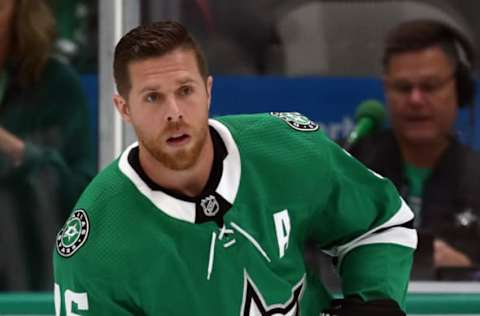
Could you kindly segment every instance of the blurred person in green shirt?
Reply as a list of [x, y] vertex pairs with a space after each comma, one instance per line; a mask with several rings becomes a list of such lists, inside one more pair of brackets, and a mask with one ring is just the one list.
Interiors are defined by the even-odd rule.
[[87, 101], [78, 77], [71, 68], [52, 57], [52, 48], [55, 38], [55, 21], [49, 8], [43, 0], [1, 0], [0, 5], [0, 291], [16, 291], [47, 290], [51, 289], [51, 247], [55, 238], [53, 233], [64, 220], [76, 199], [95, 172], [96, 168], [91, 139]]

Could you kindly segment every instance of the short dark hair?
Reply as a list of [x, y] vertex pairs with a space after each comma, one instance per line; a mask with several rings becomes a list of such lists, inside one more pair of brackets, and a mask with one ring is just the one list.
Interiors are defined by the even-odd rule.
[[475, 59], [475, 54], [473, 45], [470, 41], [464, 34], [454, 27], [442, 22], [435, 20], [422, 19], [405, 22], [400, 24], [389, 32], [386, 38], [383, 59], [383, 70], [387, 71], [391, 58], [395, 55], [409, 52], [413, 52], [434, 47], [439, 47], [451, 61], [454, 68], [459, 106], [474, 106], [475, 90], [475, 82], [473, 74]]
[[471, 68], [473, 67], [474, 55], [473, 47], [469, 40], [457, 29], [442, 22], [435, 20], [422, 19], [420, 20], [414, 20], [402, 23], [395, 27], [388, 33], [386, 38], [383, 59], [383, 63], [384, 69], [386, 69], [392, 56], [403, 53], [421, 50], [435, 46], [439, 46], [454, 63], [459, 61], [468, 63]]
[[128, 69], [129, 64], [134, 61], [138, 61], [162, 56], [178, 48], [187, 50], [191, 50], [194, 52], [200, 74], [206, 80], [208, 73], [208, 67], [201, 49], [183, 25], [177, 22], [171, 21], [161, 21], [139, 26], [131, 30], [121, 38], [115, 48], [113, 68], [115, 81], [119, 92], [122, 96], [126, 97], [131, 87]]

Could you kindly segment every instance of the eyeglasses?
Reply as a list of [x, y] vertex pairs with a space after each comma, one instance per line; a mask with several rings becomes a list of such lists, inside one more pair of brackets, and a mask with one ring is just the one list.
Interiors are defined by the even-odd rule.
[[404, 96], [410, 95], [415, 88], [419, 90], [424, 94], [431, 96], [439, 92], [449, 83], [455, 78], [455, 73], [452, 74], [442, 79], [438, 78], [434, 78], [423, 81], [416, 83], [411, 82], [407, 80], [391, 80], [385, 79], [384, 81], [386, 88], [390, 91], [399, 95]]

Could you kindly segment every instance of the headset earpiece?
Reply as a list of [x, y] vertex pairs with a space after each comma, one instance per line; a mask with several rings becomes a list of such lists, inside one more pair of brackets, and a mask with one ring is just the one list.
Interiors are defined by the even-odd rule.
[[473, 74], [473, 68], [472, 61], [468, 58], [473, 54], [473, 49], [468, 40], [455, 30], [451, 29], [450, 33], [452, 40], [452, 45], [455, 51], [457, 67], [456, 74], [457, 87], [458, 103], [460, 107], [470, 106], [474, 106], [475, 90], [475, 80]]
[[456, 81], [457, 87], [458, 103], [460, 107], [467, 107], [474, 106], [475, 92], [476, 89], [475, 84], [475, 80], [472, 73], [471, 69], [466, 65], [460, 62], [457, 66]]

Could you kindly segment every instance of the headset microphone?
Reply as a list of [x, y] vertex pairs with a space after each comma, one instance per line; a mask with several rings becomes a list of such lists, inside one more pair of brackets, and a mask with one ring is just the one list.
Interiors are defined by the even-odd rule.
[[348, 151], [359, 139], [369, 134], [377, 129], [383, 125], [385, 115], [385, 111], [383, 106], [378, 100], [364, 100], [358, 107], [355, 116], [355, 127], [349, 135], [343, 147], [345, 149]]

